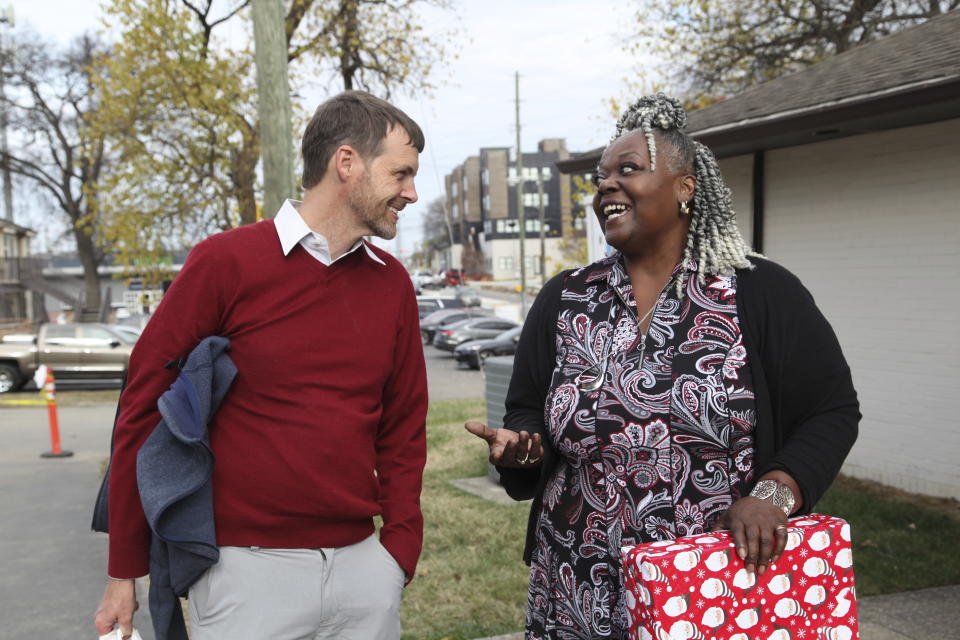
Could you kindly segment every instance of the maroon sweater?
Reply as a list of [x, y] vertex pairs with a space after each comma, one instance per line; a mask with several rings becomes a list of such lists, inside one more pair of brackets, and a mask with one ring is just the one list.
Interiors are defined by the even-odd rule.
[[147, 574], [150, 532], [141, 507], [135, 479], [135, 453], [160, 419], [156, 401], [178, 374], [163, 365], [189, 353], [205, 336], [220, 335], [231, 340], [230, 356], [239, 370], [232, 387], [208, 428], [216, 463], [213, 478], [215, 521], [218, 545], [286, 548], [338, 547], [358, 542], [374, 532], [373, 516], [380, 514], [384, 520], [379, 539], [411, 579], [421, 550], [423, 525], [419, 499], [426, 456], [425, 425], [427, 390], [416, 300], [407, 272], [391, 255], [373, 248], [387, 266], [377, 263], [361, 248], [327, 267], [298, 245], [285, 257], [272, 220], [212, 236], [195, 247], [135, 347], [116, 429], [109, 495], [110, 532], [109, 575], [120, 578]]

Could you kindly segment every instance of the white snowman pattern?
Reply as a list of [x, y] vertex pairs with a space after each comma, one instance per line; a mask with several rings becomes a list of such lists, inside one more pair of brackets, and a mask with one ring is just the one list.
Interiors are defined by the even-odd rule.
[[735, 555], [729, 533], [719, 532], [624, 548], [623, 555], [627, 588], [633, 594], [625, 599], [632, 619], [631, 638], [635, 640], [859, 640], [858, 632], [850, 527], [842, 519], [813, 514], [790, 520], [785, 551], [763, 576], [746, 573], [741, 560]]

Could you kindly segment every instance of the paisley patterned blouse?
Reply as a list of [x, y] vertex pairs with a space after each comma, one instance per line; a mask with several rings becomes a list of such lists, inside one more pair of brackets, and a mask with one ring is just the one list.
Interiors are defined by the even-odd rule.
[[[559, 461], [544, 490], [532, 559], [526, 639], [626, 638], [627, 619], [621, 602], [620, 546], [708, 531], [719, 514], [749, 490], [753, 473], [753, 429], [757, 412], [737, 315], [736, 276], [711, 276], [699, 285], [694, 265], [683, 285], [684, 297], [677, 297], [675, 280], [681, 273], [679, 266], [657, 301], [646, 336], [640, 333], [631, 285], [619, 253], [574, 274], [565, 279], [557, 324], [557, 359], [545, 407], [546, 430]], [[589, 382], [602, 375], [602, 385], [591, 391]]]

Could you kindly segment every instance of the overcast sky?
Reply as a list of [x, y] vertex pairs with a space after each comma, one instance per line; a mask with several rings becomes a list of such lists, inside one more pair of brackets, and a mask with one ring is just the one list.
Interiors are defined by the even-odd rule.
[[[623, 94], [624, 79], [636, 72], [642, 62], [628, 53], [626, 42], [633, 17], [630, 0], [458, 0], [456, 13], [461, 31], [459, 57], [438, 70], [438, 78], [446, 83], [431, 96], [397, 97], [396, 102], [422, 125], [428, 140], [417, 181], [420, 201], [403, 211], [400, 236], [402, 247], [390, 242], [387, 249], [406, 255], [420, 238], [421, 215], [429, 202], [442, 194], [443, 175], [483, 146], [514, 146], [514, 71], [520, 71], [522, 147], [531, 152], [541, 138], [565, 137], [570, 151], [585, 151], [607, 142], [613, 127], [603, 100]], [[86, 29], [99, 28], [99, 0], [0, 0], [0, 7], [13, 5], [17, 26], [28, 24], [40, 34], [65, 42]], [[427, 34], [454, 25], [453, 14], [433, 10], [424, 14]], [[291, 87], [309, 111], [326, 97], [325, 92], [315, 88]]]

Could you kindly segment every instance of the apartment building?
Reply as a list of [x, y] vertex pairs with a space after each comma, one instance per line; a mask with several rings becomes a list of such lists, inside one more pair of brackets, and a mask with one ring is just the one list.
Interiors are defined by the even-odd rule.
[[451, 221], [450, 234], [453, 240], [452, 264], [463, 268], [470, 275], [488, 274], [495, 280], [520, 279], [520, 209], [517, 193], [518, 180], [522, 182], [522, 207], [525, 244], [524, 268], [528, 280], [537, 281], [545, 270], [548, 277], [564, 264], [563, 240], [584, 236], [583, 218], [574, 214], [571, 176], [559, 173], [556, 162], [570, 158], [563, 138], [551, 138], [539, 141], [536, 152], [523, 153], [521, 171], [518, 175], [515, 149], [508, 147], [483, 148], [456, 167], [445, 178], [447, 208]]

